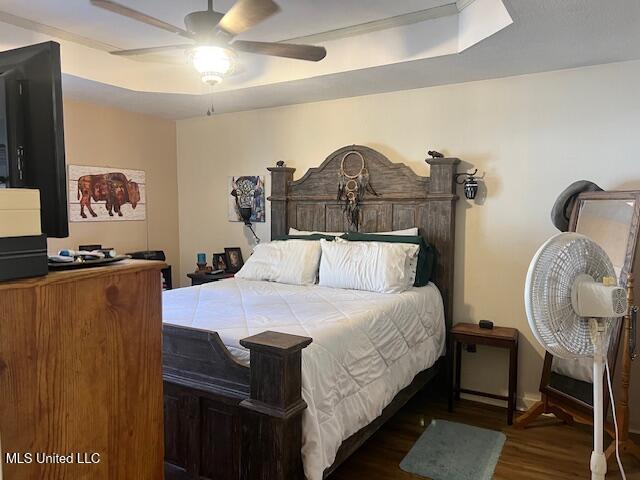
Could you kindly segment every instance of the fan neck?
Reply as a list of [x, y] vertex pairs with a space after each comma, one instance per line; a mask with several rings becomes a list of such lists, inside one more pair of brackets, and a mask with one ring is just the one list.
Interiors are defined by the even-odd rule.
[[190, 13], [184, 17], [184, 22], [187, 30], [193, 34], [199, 43], [211, 43], [218, 39], [220, 30], [216, 27], [225, 14], [214, 11], [212, 9], [205, 11], [198, 11]]

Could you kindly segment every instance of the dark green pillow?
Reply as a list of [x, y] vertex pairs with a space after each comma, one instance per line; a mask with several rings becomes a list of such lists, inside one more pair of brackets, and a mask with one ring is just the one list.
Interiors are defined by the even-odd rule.
[[334, 241], [336, 237], [332, 235], [318, 234], [311, 234], [309, 235], [283, 235], [272, 238], [273, 241], [282, 240], [291, 240], [295, 239], [302, 240], [319, 241], [320, 239], [324, 239], [330, 241]]
[[422, 236], [382, 235], [366, 233], [350, 232], [340, 237], [349, 241], [372, 241], [394, 243], [406, 243], [419, 245], [419, 249], [415, 281], [414, 286], [419, 287], [426, 286], [429, 282], [432, 276], [436, 258], [436, 254], [433, 248], [426, 242]]

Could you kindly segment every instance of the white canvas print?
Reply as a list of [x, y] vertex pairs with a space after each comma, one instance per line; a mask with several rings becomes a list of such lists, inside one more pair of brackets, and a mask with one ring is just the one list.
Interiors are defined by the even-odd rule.
[[144, 171], [125, 169], [114, 167], [103, 167], [68, 165], [68, 187], [69, 221], [74, 222], [109, 221], [140, 221], [146, 219], [146, 180]]

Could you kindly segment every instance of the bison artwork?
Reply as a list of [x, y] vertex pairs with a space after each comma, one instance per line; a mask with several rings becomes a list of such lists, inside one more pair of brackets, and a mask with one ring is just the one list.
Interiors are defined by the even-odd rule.
[[113, 216], [114, 212], [120, 217], [124, 216], [120, 208], [126, 203], [130, 203], [134, 210], [140, 200], [140, 191], [138, 183], [127, 178], [124, 173], [116, 172], [111, 173], [83, 175], [78, 178], [77, 183], [77, 199], [80, 200], [80, 214], [82, 218], [87, 218], [85, 211], [85, 206], [92, 217], [98, 217], [97, 213], [92, 208], [91, 201], [98, 202], [104, 201], [109, 216]]

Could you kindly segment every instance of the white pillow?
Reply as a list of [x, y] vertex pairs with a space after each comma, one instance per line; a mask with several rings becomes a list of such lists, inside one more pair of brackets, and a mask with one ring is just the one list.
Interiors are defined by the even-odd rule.
[[323, 286], [386, 293], [397, 293], [405, 291], [413, 285], [415, 278], [415, 270], [411, 269], [412, 260], [418, 256], [419, 245], [410, 244], [379, 242], [354, 242], [337, 239], [333, 242], [322, 239], [320, 243], [322, 250], [319, 275], [319, 284]]
[[[371, 234], [380, 235], [387, 235], [410, 236], [418, 236], [418, 227], [408, 229], [385, 232], [371, 232]], [[291, 228], [289, 230], [289, 235], [304, 235], [321, 234], [335, 236], [341, 236], [346, 232], [330, 232], [308, 231], [302, 231]]]
[[314, 241], [298, 240], [288, 240], [284, 241], [275, 241], [257, 245], [252, 254], [241, 269], [234, 277], [243, 279], [271, 281], [288, 284], [301, 285], [313, 284], [316, 282], [321, 251], [319, 243]]
[[[405, 266], [407, 279], [409, 280], [409, 287], [414, 285], [417, 272], [418, 256], [420, 251], [420, 247], [418, 245], [418, 254], [410, 256], [407, 265]], [[409, 236], [413, 234], [411, 233], [414, 229], [408, 229], [406, 230], [399, 230], [399, 236]], [[346, 242], [348, 241], [340, 238], [336, 238], [336, 241], [342, 242]], [[385, 235], [385, 233], [377, 233], [377, 235]], [[416, 232], [417, 232], [417, 228], [415, 228]], [[410, 232], [408, 233], [402, 233], [404, 232]]]

